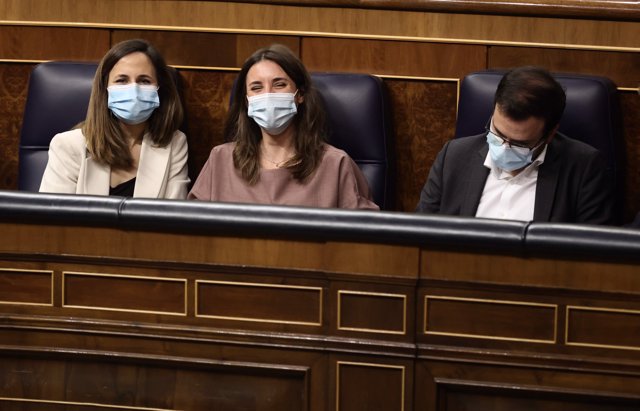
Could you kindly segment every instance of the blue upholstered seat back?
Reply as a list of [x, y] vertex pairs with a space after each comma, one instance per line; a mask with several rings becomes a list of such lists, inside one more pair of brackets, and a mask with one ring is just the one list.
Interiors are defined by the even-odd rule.
[[377, 77], [365, 74], [341, 73], [311, 73], [312, 81], [324, 100], [331, 129], [329, 143], [347, 152], [360, 168], [368, 181], [375, 202], [383, 209], [393, 209], [393, 156], [391, 150], [393, 146], [389, 104], [382, 80]]
[[44, 170], [48, 159], [47, 154], [50, 141], [55, 134], [69, 130], [85, 119], [94, 75], [97, 68], [97, 63], [55, 62], [48, 62], [37, 65], [31, 73], [19, 147], [19, 160], [18, 189], [26, 191], [38, 191]]
[[[615, 84], [608, 78], [590, 75], [553, 73], [553, 75], [566, 91], [567, 99], [565, 111], [561, 120], [559, 131], [570, 137], [584, 142], [600, 150], [607, 162], [616, 190], [618, 201], [621, 201], [623, 182], [622, 165], [623, 141], [621, 131], [620, 108]], [[482, 133], [493, 111], [494, 94], [501, 79], [507, 71], [501, 70], [486, 70], [469, 74], [461, 81], [455, 137], [469, 136]]]

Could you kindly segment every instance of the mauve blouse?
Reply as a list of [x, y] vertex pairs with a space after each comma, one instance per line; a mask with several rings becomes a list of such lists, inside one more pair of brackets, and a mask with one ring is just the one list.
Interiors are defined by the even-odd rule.
[[303, 183], [296, 180], [287, 168], [261, 169], [258, 182], [254, 185], [249, 185], [234, 166], [232, 155], [236, 143], [226, 143], [213, 148], [208, 159], [188, 196], [189, 199], [225, 202], [252, 203], [317, 207], [379, 210], [379, 207], [372, 201], [368, 185], [359, 168], [345, 152], [326, 143], [322, 160], [315, 172]]

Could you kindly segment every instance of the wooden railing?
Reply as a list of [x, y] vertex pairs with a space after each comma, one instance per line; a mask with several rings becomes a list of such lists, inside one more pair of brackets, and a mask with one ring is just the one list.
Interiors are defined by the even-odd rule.
[[10, 410], [109, 409], [198, 410], [223, 409], [294, 410], [347, 410], [578, 409], [591, 411], [635, 409], [640, 399], [640, 232], [628, 229], [500, 221], [403, 214], [208, 203], [46, 195], [0, 192], [0, 371], [0, 408]]

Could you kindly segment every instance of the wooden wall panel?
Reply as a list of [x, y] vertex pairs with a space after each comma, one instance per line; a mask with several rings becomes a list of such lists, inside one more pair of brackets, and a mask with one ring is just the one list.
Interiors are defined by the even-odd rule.
[[169, 361], [140, 360], [133, 362], [121, 357], [116, 357], [106, 361], [80, 354], [67, 358], [59, 355], [43, 359], [9, 357], [5, 354], [0, 357], [0, 373], [5, 377], [0, 388], [0, 409], [5, 410], [120, 410], [202, 410], [206, 409], [237, 410], [269, 410], [274, 409], [290, 411], [306, 409], [309, 400], [307, 390], [307, 372], [300, 367], [291, 368], [250, 364], [225, 364], [221, 361], [195, 361], [178, 363]]
[[303, 61], [309, 70], [324, 71], [335, 71], [362, 72], [380, 75], [435, 77], [444, 78], [458, 78], [464, 76], [468, 72], [484, 68], [486, 64], [485, 58], [486, 50], [484, 46], [429, 43], [346, 39], [309, 38], [302, 38]]
[[39, 60], [86, 60], [90, 61], [99, 60], [109, 48], [109, 30], [102, 29], [74, 28], [27, 27], [15, 26], [0, 26], [0, 59]]
[[18, 64], [0, 63], [0, 185], [0, 189], [17, 189], [18, 171], [18, 149], [23, 113], [26, 102], [29, 75], [33, 68], [34, 64]]
[[182, 89], [186, 120], [186, 132], [189, 148], [189, 175], [193, 184], [209, 156], [211, 148], [224, 142], [223, 138], [224, 126], [228, 112], [229, 102], [232, 86], [237, 74], [233, 72], [201, 71], [192, 70], [180, 70]]
[[[625, 213], [625, 221], [632, 221], [636, 213], [640, 213], [640, 94], [634, 91], [620, 93], [623, 129], [623, 137], [625, 148], [625, 205], [624, 209]], [[640, 88], [640, 81], [638, 85]]]
[[0, 269], [0, 303], [34, 304], [53, 305], [53, 271], [47, 271], [17, 270], [5, 269]]
[[300, 42], [298, 37], [288, 36], [250, 35], [215, 33], [183, 32], [173, 32], [149, 30], [114, 30], [112, 37], [112, 44], [131, 38], [143, 38], [155, 45], [165, 58], [167, 64], [177, 66], [194, 66], [240, 68], [245, 60], [256, 50], [274, 43], [280, 43], [289, 47], [294, 53], [299, 54], [300, 50]]
[[640, 32], [637, 22], [538, 17], [523, 17], [483, 14], [414, 12], [390, 10], [369, 10], [341, 7], [304, 7], [296, 6], [245, 4], [219, 1], [151, 0], [132, 0], [125, 2], [114, 0], [59, 0], [43, 2], [39, 0], [1, 0], [0, 13], [7, 21], [66, 22], [109, 25], [118, 24], [153, 27], [164, 26], [177, 28], [194, 27], [205, 29], [226, 29], [232, 31], [276, 31], [286, 34], [292, 31], [330, 35], [348, 35], [413, 37], [472, 42], [516, 42], [545, 43], [557, 45], [638, 47]]
[[640, 53], [626, 52], [575, 50], [521, 47], [505, 47], [493, 46], [488, 48], [488, 68], [507, 68], [525, 65], [537, 65], [542, 66], [552, 71], [579, 73], [605, 76], [614, 81], [618, 87], [637, 87], [640, 83]]
[[414, 211], [419, 199], [421, 189], [425, 183], [431, 166], [441, 148], [454, 135], [457, 101], [457, 82], [384, 80], [390, 95], [396, 144], [394, 145], [396, 162], [396, 209], [400, 211]]
[[[405, 411], [405, 396], [407, 373], [405, 366], [400, 366], [383, 364], [342, 361], [337, 361], [336, 411], [345, 410], [372, 410]], [[361, 381], [367, 381], [366, 385]]]
[[186, 281], [181, 279], [145, 278], [121, 275], [89, 273], [76, 273], [64, 272], [63, 277], [63, 294], [62, 299], [63, 307], [81, 308], [99, 310], [130, 311], [172, 315], [186, 315], [187, 310], [186, 295]]

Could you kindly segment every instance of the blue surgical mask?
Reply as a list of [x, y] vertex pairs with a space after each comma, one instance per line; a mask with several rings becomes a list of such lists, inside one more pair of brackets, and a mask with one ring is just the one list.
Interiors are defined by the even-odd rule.
[[142, 123], [146, 121], [160, 104], [158, 92], [158, 87], [154, 85], [140, 85], [136, 83], [132, 83], [124, 85], [115, 85], [107, 87], [108, 93], [108, 107], [114, 115], [125, 123], [133, 125]]
[[520, 169], [526, 166], [532, 162], [533, 151], [526, 148], [518, 147], [509, 147], [508, 144], [503, 144], [503, 140], [496, 137], [490, 132], [488, 132], [486, 137], [489, 148], [489, 152], [494, 165], [503, 170], [508, 171], [512, 171]]
[[282, 133], [289, 125], [297, 112], [297, 107], [295, 101], [295, 93], [264, 93], [248, 97], [248, 116], [252, 118], [258, 125], [268, 133], [272, 135], [277, 135]]

